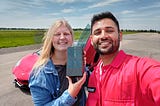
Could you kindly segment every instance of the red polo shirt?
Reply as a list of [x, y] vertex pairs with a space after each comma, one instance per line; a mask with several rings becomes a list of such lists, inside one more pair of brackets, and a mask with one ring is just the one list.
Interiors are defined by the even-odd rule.
[[160, 106], [160, 62], [158, 62], [148, 58], [142, 58], [135, 56], [125, 54], [122, 50], [121, 50], [115, 58], [110, 65], [102, 66], [102, 61], [100, 61], [96, 67], [91, 75], [89, 80], [88, 87], [89, 93], [86, 105], [89, 106]]

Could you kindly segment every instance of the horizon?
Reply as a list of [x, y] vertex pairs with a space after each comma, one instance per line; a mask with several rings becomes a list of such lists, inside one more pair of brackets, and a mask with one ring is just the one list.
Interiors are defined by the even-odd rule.
[[131, 0], [133, 1], [125, 0], [104, 0], [100, 1], [92, 0], [87, 0], [89, 1], [84, 0], [78, 1], [80, 0], [46, 0], [42, 1], [36, 0], [31, 0], [27, 1], [23, 0], [1, 0], [0, 9], [0, 14], [1, 12], [0, 19], [0, 27], [3, 28], [32, 28], [47, 29], [51, 26], [54, 21], [58, 19], [65, 18], [75, 30], [76, 28], [80, 28], [84, 29], [88, 23], [89, 24], [90, 24], [90, 20], [93, 15], [97, 13], [103, 12], [107, 10], [112, 12], [116, 17], [118, 20], [120, 25], [120, 29], [135, 30], [155, 30], [159, 31], [160, 29], [160, 1], [158, 0], [140, 0], [142, 1], [136, 0]]
[[[0, 28], [0, 31], [3, 30], [1, 31], [6, 30], [47, 30], [47, 28]], [[122, 33], [124, 31], [125, 32], [126, 31], [130, 32], [131, 31], [135, 32], [133, 31], [144, 32], [158, 32], [159, 34], [160, 31], [160, 30], [147, 29], [149, 30], [145, 29], [144, 30], [142, 29], [136, 29], [138, 30], [132, 29], [121, 29]], [[83, 30], [86, 28], [73, 28], [73, 30]]]

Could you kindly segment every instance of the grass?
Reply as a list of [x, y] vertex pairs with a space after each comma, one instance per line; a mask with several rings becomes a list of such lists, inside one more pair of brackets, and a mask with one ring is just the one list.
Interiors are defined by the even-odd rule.
[[[17, 46], [31, 45], [35, 44], [42, 43], [42, 39], [44, 35], [45, 30], [0, 30], [0, 48], [16, 47]], [[82, 32], [82, 30], [77, 30], [75, 31], [74, 32], [74, 39], [77, 40], [79, 39]], [[123, 34], [132, 34], [137, 32], [123, 32]]]
[[123, 35], [130, 34], [134, 34], [139, 32], [123, 32], [122, 31]]
[[[0, 48], [16, 47], [18, 46], [31, 45], [35, 44], [42, 43], [42, 39], [44, 35], [45, 30], [44, 32], [44, 30], [0, 30]], [[74, 36], [75, 34], [74, 38], [75, 40], [79, 39], [79, 35], [80, 35], [82, 31], [74, 31]]]
[[14, 47], [18, 46], [29, 45], [39, 43], [40, 43], [40, 41], [36, 39], [41, 39], [42, 37], [42, 35], [40, 35], [44, 32], [40, 31], [40, 32], [36, 30], [1, 30], [0, 33], [0, 48]]
[[74, 31], [74, 40], [78, 40], [80, 38], [80, 34], [83, 32], [80, 30], [76, 30], [78, 31]]

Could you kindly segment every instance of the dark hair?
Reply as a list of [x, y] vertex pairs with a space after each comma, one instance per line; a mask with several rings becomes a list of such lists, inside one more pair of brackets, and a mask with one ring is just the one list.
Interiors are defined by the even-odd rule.
[[119, 23], [115, 16], [110, 12], [106, 11], [107, 12], [104, 12], [97, 14], [94, 15], [91, 20], [91, 34], [92, 32], [92, 28], [95, 22], [96, 22], [102, 19], [107, 18], [108, 18], [114, 21], [118, 29], [118, 31], [120, 31], [119, 24]]

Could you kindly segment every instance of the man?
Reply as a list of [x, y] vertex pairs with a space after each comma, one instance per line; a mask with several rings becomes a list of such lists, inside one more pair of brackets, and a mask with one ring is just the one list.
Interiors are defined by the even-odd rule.
[[86, 105], [89, 106], [160, 106], [160, 62], [147, 58], [143, 58], [127, 54], [122, 50], [119, 50], [120, 41], [122, 40], [122, 32], [120, 31], [119, 24], [117, 20], [113, 14], [109, 12], [105, 12], [98, 14], [94, 15], [91, 21], [91, 42], [95, 49], [99, 54], [100, 55], [100, 59], [98, 63], [94, 68], [94, 70], [91, 75], [89, 79], [88, 87], [88, 91], [89, 93]]

